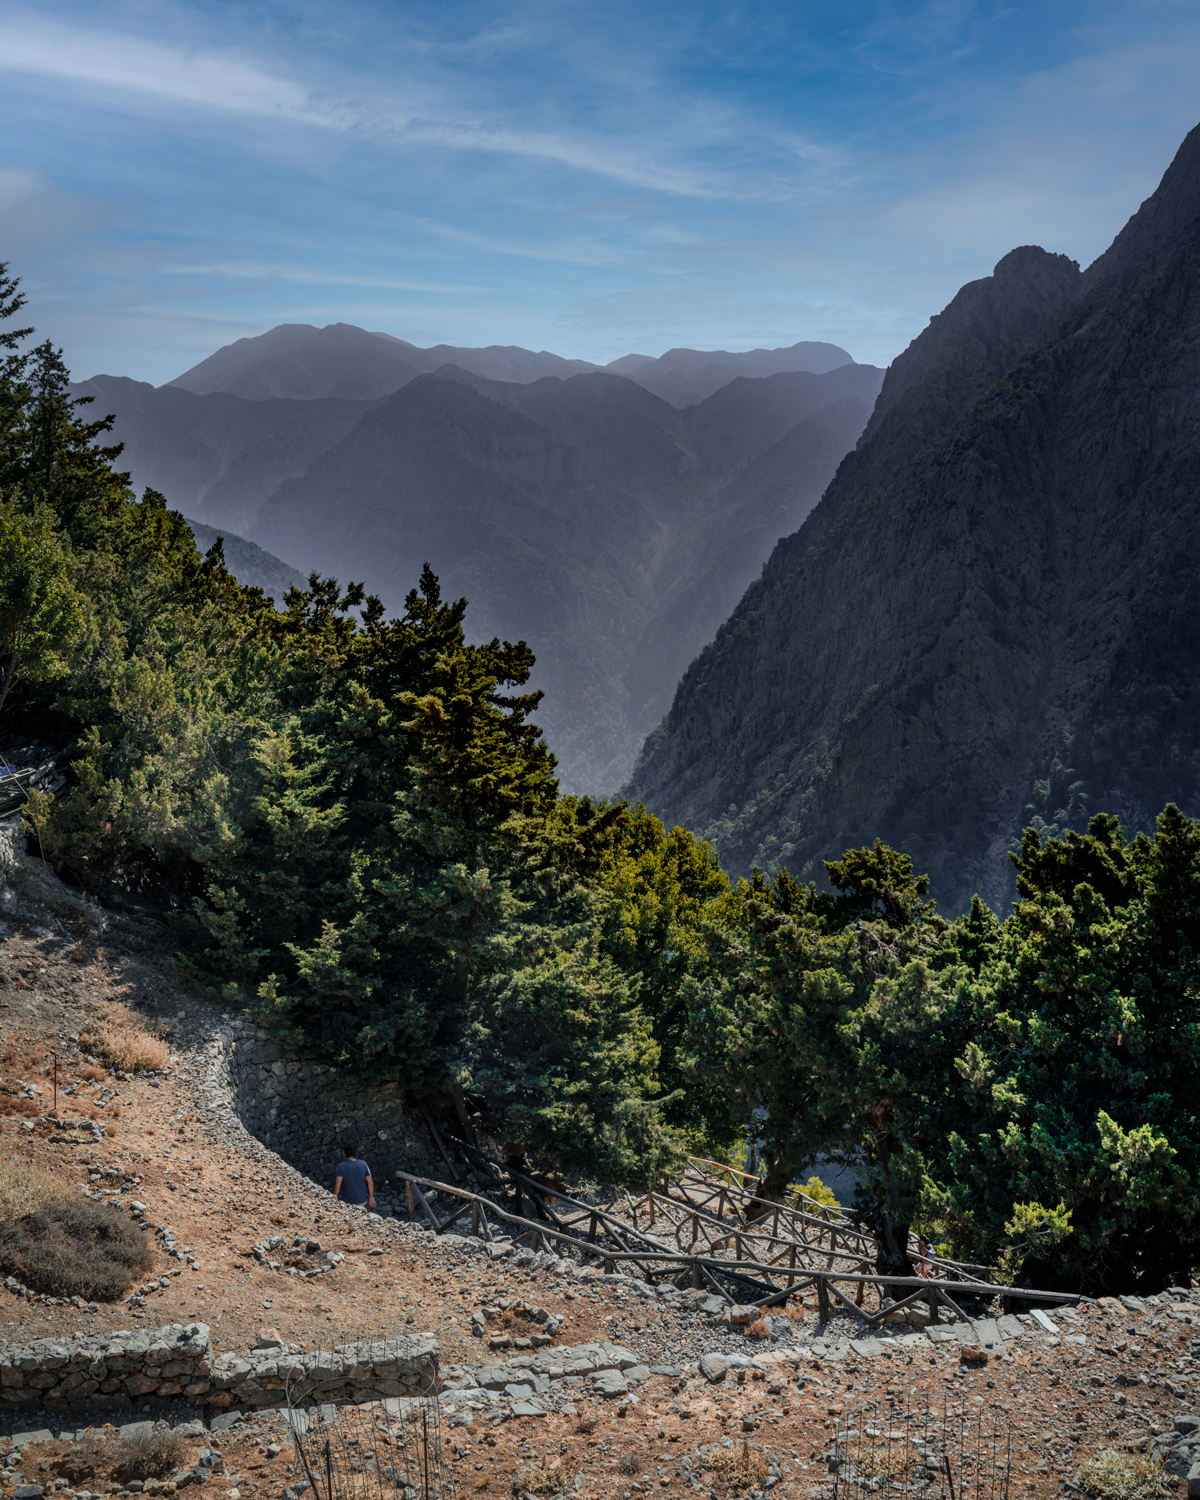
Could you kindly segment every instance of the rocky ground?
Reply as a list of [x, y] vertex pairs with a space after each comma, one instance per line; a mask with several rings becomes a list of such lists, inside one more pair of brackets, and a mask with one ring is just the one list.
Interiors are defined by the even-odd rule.
[[[48, 1337], [195, 1322], [209, 1325], [216, 1355], [276, 1344], [301, 1351], [331, 1347], [343, 1338], [425, 1333], [438, 1339], [448, 1386], [440, 1401], [447, 1462], [456, 1488], [625, 1497], [638, 1493], [828, 1493], [835, 1428], [915, 1420], [927, 1410], [994, 1423], [1012, 1450], [1011, 1494], [1050, 1496], [1076, 1477], [1081, 1461], [1107, 1447], [1126, 1452], [1173, 1451], [1172, 1468], [1187, 1473], [1187, 1442], [1169, 1436], [1200, 1404], [1193, 1373], [1200, 1355], [1200, 1294], [1183, 1288], [1160, 1297], [1053, 1310], [1050, 1330], [1030, 1318], [991, 1320], [922, 1332], [901, 1326], [872, 1334], [848, 1311], [820, 1327], [815, 1308], [794, 1304], [772, 1319], [766, 1340], [713, 1316], [713, 1302], [590, 1272], [580, 1262], [508, 1250], [495, 1259], [482, 1244], [344, 1207], [249, 1137], [221, 1096], [213, 1068], [226, 1015], [181, 986], [171, 971], [167, 931], [143, 913], [96, 911], [27, 860], [0, 897], [0, 1111], [0, 1150], [30, 1159], [151, 1226], [155, 1263], [129, 1302], [87, 1306], [35, 1297], [14, 1284], [0, 1291], [0, 1350]], [[140, 1481], [122, 1478], [120, 1431], [166, 1421], [187, 1443], [179, 1478], [233, 1500], [261, 1490], [274, 1496], [303, 1479], [282, 1415], [147, 1399], [138, 1410], [50, 1417], [36, 1406], [0, 1410], [0, 1495], [137, 1493]], [[90, 1017], [118, 998], [172, 1027], [168, 1068], [156, 1076], [116, 1076], [92, 1063], [77, 1043]], [[381, 1453], [405, 1431], [403, 1402], [354, 1417], [373, 1426], [368, 1441]]]

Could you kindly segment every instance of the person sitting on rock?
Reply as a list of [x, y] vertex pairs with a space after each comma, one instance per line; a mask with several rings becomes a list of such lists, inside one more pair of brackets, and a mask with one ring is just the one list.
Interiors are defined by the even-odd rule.
[[343, 1143], [344, 1158], [336, 1167], [336, 1179], [333, 1191], [334, 1197], [354, 1206], [367, 1205], [371, 1210], [376, 1208], [372, 1176], [368, 1164], [357, 1159], [356, 1148], [353, 1143]]

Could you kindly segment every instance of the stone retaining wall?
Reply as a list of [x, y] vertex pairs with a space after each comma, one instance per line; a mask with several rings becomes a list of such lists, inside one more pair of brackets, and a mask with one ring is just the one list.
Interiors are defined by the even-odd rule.
[[241, 1018], [223, 1035], [215, 1056], [215, 1082], [222, 1087], [242, 1124], [266, 1147], [315, 1182], [329, 1189], [343, 1141], [350, 1140], [371, 1168], [381, 1209], [399, 1202], [388, 1183], [398, 1169], [436, 1178], [440, 1163], [426, 1129], [411, 1122], [403, 1105], [403, 1085], [393, 1082], [352, 1086], [323, 1064], [287, 1058], [272, 1031]]
[[39, 1340], [22, 1347], [0, 1347], [0, 1408], [37, 1403], [52, 1411], [85, 1401], [93, 1408], [116, 1410], [152, 1396], [182, 1398], [202, 1407], [285, 1405], [290, 1381], [294, 1399], [339, 1404], [422, 1394], [438, 1381], [438, 1342], [424, 1337], [396, 1337], [373, 1343], [349, 1344], [330, 1351], [305, 1352], [292, 1345], [213, 1357], [208, 1325], [197, 1323], [155, 1329]]

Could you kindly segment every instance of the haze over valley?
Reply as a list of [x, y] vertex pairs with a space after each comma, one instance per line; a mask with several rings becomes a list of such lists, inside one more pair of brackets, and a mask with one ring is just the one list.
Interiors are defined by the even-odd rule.
[[634, 371], [622, 374], [519, 349], [422, 350], [342, 324], [323, 329], [286, 327], [224, 349], [160, 388], [105, 374], [72, 388], [117, 417], [113, 430], [136, 488], [153, 487], [191, 519], [248, 539], [298, 570], [363, 582], [395, 610], [428, 561], [449, 593], [469, 598], [468, 633], [529, 641], [538, 659], [533, 683], [547, 693], [540, 716], [566, 789], [612, 795], [627, 778], [642, 740], [665, 714], [680, 675], [729, 613], [778, 540], [801, 522], [866, 424], [884, 374], [830, 345], [809, 342], [743, 354], [674, 350], [654, 361], [636, 355], [614, 363]]

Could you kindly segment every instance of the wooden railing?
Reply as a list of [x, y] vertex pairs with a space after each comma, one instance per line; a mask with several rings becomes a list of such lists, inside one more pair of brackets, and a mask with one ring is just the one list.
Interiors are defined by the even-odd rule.
[[[545, 1242], [594, 1258], [606, 1273], [619, 1267], [650, 1283], [663, 1278], [710, 1290], [727, 1302], [737, 1300], [720, 1278], [736, 1282], [740, 1300], [765, 1309], [808, 1287], [815, 1287], [821, 1322], [828, 1322], [835, 1298], [872, 1326], [920, 1301], [928, 1305], [930, 1321], [937, 1323], [942, 1306], [961, 1318], [966, 1316], [949, 1294], [991, 1298], [1002, 1293], [1033, 1301], [1060, 1302], [1074, 1300], [1074, 1294], [1015, 1289], [972, 1277], [949, 1276], [945, 1261], [937, 1278], [885, 1276], [871, 1270], [862, 1248], [868, 1238], [850, 1230], [861, 1242], [848, 1247], [789, 1235], [790, 1214], [806, 1223], [812, 1217], [780, 1206], [780, 1221], [768, 1230], [725, 1219], [721, 1213], [670, 1194], [650, 1193], [624, 1201], [628, 1219], [608, 1208], [578, 1201], [510, 1168], [504, 1169], [513, 1191], [513, 1210], [500, 1205], [493, 1197], [454, 1185], [402, 1172], [395, 1176], [405, 1183], [409, 1219], [421, 1212], [438, 1235], [470, 1217], [470, 1233], [493, 1240], [492, 1220], [513, 1229], [513, 1240], [539, 1250]], [[429, 1202], [429, 1193], [446, 1195], [458, 1204], [442, 1218]], [[861, 1302], [868, 1286], [879, 1290], [880, 1308], [869, 1311]], [[847, 1226], [814, 1220], [820, 1226], [839, 1235]], [[892, 1307], [882, 1308], [884, 1295], [898, 1298]], [[537, 1217], [522, 1212], [527, 1197]], [[858, 1294], [853, 1299], [840, 1289], [840, 1283]], [[743, 1288], [756, 1295], [740, 1298]]]

